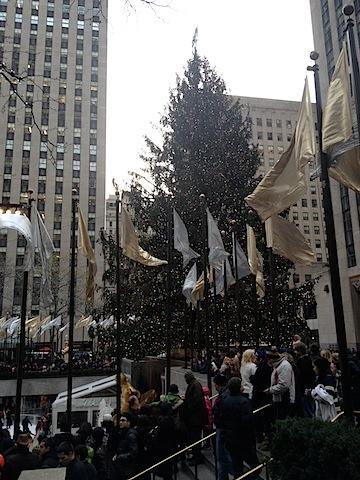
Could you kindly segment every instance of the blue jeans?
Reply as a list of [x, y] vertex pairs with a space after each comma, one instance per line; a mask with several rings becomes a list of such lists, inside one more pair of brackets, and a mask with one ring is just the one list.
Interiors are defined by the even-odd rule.
[[228, 474], [234, 475], [233, 470], [232, 464], [231, 457], [228, 451], [225, 446], [224, 441], [221, 434], [221, 429], [216, 428], [216, 451], [218, 470], [218, 476], [217, 480], [228, 480]]

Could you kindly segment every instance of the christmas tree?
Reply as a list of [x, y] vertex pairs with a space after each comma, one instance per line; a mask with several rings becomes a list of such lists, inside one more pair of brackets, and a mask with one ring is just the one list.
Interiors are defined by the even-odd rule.
[[[259, 153], [251, 143], [251, 121], [246, 108], [228, 94], [223, 80], [210, 65], [207, 59], [199, 55], [195, 37], [191, 57], [182, 77], [178, 77], [175, 89], [171, 92], [169, 103], [161, 120], [162, 144], [158, 145], [147, 136], [146, 141], [148, 153], [142, 157], [146, 165], [146, 172], [153, 184], [153, 190], [148, 192], [135, 173], [130, 194], [131, 205], [135, 212], [136, 226], [141, 235], [141, 243], [144, 248], [160, 258], [166, 258], [167, 244], [167, 213], [169, 200], [176, 209], [187, 226], [191, 245], [198, 253], [202, 249], [200, 194], [204, 194], [209, 208], [224, 235], [226, 250], [231, 253], [231, 230], [235, 220], [237, 239], [244, 248], [246, 244], [246, 224], [250, 213], [243, 199], [254, 190], [257, 182], [255, 178], [260, 161]], [[161, 268], [147, 268], [122, 258], [122, 296], [124, 352], [134, 358], [165, 351], [164, 327], [165, 323], [165, 270]], [[234, 289], [230, 289], [228, 297], [228, 310], [231, 340], [237, 342], [241, 333], [243, 342], [253, 345], [258, 327], [262, 342], [272, 343], [274, 324], [271, 315], [272, 299], [269, 286], [269, 270], [262, 226], [257, 219], [253, 224], [257, 235], [258, 247], [265, 257], [264, 271], [267, 293], [261, 302], [253, 293], [253, 275], [240, 280], [238, 305], [240, 312], [237, 316]], [[288, 260], [275, 256], [275, 272], [277, 313], [280, 321], [281, 344], [289, 346], [293, 333], [303, 333], [306, 324], [302, 317], [303, 306], [314, 301], [312, 282], [296, 289], [290, 289], [289, 280], [293, 266]], [[172, 318], [171, 329], [174, 347], [182, 345], [184, 337], [184, 318], [190, 315], [180, 290], [187, 272], [183, 269], [180, 255], [175, 253], [172, 268]], [[214, 342], [214, 314], [218, 319], [220, 344], [225, 345], [224, 301], [218, 298], [216, 302], [216, 313], [213, 307], [210, 330], [212, 346]], [[115, 244], [113, 239], [105, 237], [102, 244], [109, 267], [105, 275], [110, 285], [115, 278]], [[104, 291], [108, 313], [114, 311], [114, 292], [109, 288]], [[201, 270], [201, 261], [198, 261], [198, 274]]]

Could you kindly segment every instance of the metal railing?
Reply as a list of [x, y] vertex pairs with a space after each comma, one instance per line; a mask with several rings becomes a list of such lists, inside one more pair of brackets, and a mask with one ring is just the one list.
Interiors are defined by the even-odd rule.
[[[185, 447], [166, 458], [147, 468], [135, 475], [128, 480], [134, 480], [139, 478], [146, 474], [151, 472], [163, 464], [181, 455], [189, 450], [194, 447], [210, 439], [216, 435], [216, 431], [204, 437], [190, 445]], [[271, 407], [271, 404], [267, 404], [253, 411], [253, 414], [256, 414], [265, 409]], [[197, 464], [195, 461], [195, 478], [198, 479], [197, 472]], [[215, 469], [216, 467], [217, 461], [215, 457]]]
[[268, 464], [273, 461], [273, 458], [271, 458], [267, 460], [267, 461], [260, 464], [256, 467], [255, 467], [236, 479], [237, 480], [243, 480], [248, 478], [255, 473], [260, 472], [261, 472], [263, 468], [265, 468], [265, 472], [266, 480], [270, 480], [269, 472], [268, 468]]

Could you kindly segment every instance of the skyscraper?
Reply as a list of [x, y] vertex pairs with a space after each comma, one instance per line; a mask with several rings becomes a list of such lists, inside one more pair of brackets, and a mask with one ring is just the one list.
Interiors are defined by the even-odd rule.
[[[71, 208], [72, 189], [76, 189], [80, 207], [88, 221], [89, 233], [98, 258], [101, 248], [95, 242], [100, 228], [104, 226], [105, 206], [105, 138], [107, 30], [107, 0], [0, 0], [0, 59], [7, 69], [14, 71], [6, 75], [13, 80], [18, 96], [12, 91], [10, 83], [0, 76], [0, 97], [2, 112], [0, 116], [0, 181], [1, 203], [26, 203], [29, 189], [33, 190], [34, 204], [43, 215], [46, 226], [53, 240], [56, 251], [53, 275], [55, 302], [53, 310], [66, 314], [69, 283]], [[0, 310], [18, 315], [20, 309], [22, 285], [22, 266], [24, 258], [24, 244], [22, 239], [12, 232], [2, 231], [0, 235]], [[86, 260], [80, 256], [77, 260], [76, 315], [84, 313]], [[29, 290], [28, 313], [35, 316], [40, 309], [40, 273], [35, 271]], [[102, 272], [102, 262], [99, 262], [98, 277]]]
[[[341, 285], [347, 336], [349, 346], [355, 346], [360, 344], [360, 211], [360, 196], [332, 179], [331, 187], [341, 280]], [[322, 100], [324, 104], [329, 83], [345, 37], [344, 30], [347, 24], [341, 9], [345, 3], [341, 0], [310, 0], [315, 49], [319, 54], [320, 79]], [[360, 11], [360, 0], [345, 2], [353, 5], [355, 9], [353, 16], [355, 22], [354, 31], [357, 50], [359, 57]]]

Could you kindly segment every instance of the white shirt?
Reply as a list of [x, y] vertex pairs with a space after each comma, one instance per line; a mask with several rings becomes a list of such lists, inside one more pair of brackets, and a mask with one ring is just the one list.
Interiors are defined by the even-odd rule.
[[250, 381], [250, 377], [255, 374], [257, 368], [256, 364], [255, 364], [251, 362], [241, 365], [241, 369], [240, 369], [242, 380], [243, 393], [248, 394], [250, 399], [252, 398], [253, 386], [251, 382]]

